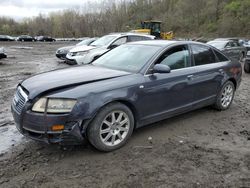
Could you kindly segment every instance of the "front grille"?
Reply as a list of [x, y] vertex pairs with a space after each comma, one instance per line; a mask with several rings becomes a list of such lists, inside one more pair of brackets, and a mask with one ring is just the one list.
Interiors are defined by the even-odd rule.
[[24, 90], [19, 86], [16, 91], [15, 96], [14, 94], [13, 105], [16, 111], [20, 114], [28, 99], [28, 97]]

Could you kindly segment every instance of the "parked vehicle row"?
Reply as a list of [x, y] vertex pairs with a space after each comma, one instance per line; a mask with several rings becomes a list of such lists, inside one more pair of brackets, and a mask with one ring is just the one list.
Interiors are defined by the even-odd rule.
[[48, 36], [38, 36], [34, 37], [27, 35], [21, 35], [17, 37], [13, 37], [6, 35], [0, 35], [0, 41], [14, 41], [29, 42], [39, 41], [44, 42], [53, 42], [57, 40], [53, 38]]
[[[67, 144], [81, 144], [86, 138], [96, 148], [101, 151], [112, 151], [121, 147], [126, 143], [135, 129], [167, 118], [209, 105], [213, 105], [217, 110], [225, 110], [229, 108], [233, 100], [235, 91], [240, 85], [242, 72], [241, 65], [238, 60], [226, 56], [219, 50], [209, 45], [196, 42], [184, 41], [149, 40], [126, 43], [131, 35], [121, 34], [119, 35], [108, 35], [95, 41], [91, 47], [97, 47], [105, 42], [105, 47], [114, 44], [115, 48], [104, 54], [89, 65], [77, 66], [36, 75], [25, 80], [18, 85], [11, 108], [17, 128], [22, 134], [32, 139], [48, 143]], [[121, 37], [125, 38], [116, 44]]]
[[12, 37], [7, 35], [0, 35], [0, 41], [15, 41], [15, 38]]

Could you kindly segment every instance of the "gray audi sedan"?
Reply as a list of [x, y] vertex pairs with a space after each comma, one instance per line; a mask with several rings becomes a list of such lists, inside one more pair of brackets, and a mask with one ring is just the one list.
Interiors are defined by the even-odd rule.
[[153, 40], [130, 43], [118, 47], [102, 56], [90, 65], [80, 66], [58, 70], [36, 75], [21, 82], [18, 86], [12, 104], [12, 111], [17, 128], [22, 134], [33, 139], [49, 143], [68, 144], [80, 144], [86, 139], [97, 149], [103, 151], [111, 151], [119, 148], [127, 142], [134, 129], [177, 115], [206, 106], [212, 105], [219, 110], [227, 110], [233, 101], [235, 90], [240, 86], [242, 71], [240, 63], [229, 59], [222, 53], [213, 47], [200, 43], [184, 41], [165, 41]]

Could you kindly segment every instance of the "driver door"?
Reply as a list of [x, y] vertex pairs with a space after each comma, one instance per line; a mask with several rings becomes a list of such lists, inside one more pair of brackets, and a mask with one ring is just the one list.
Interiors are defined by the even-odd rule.
[[179, 45], [174, 47], [173, 47], [164, 52], [152, 66], [151, 69], [156, 64], [161, 64], [168, 65], [171, 69], [170, 73], [153, 73], [149, 71], [145, 76], [145, 83], [143, 91], [143, 97], [140, 101], [143, 106], [142, 121], [146, 121], [143, 123], [149, 123], [163, 119], [191, 108], [193, 100], [194, 90], [193, 75], [195, 72], [195, 67], [191, 67], [191, 59], [189, 47], [186, 45]]

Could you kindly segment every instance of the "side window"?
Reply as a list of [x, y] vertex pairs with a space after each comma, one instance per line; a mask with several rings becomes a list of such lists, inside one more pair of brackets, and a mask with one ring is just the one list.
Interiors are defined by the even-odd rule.
[[234, 43], [234, 47], [239, 47], [240, 46], [238, 42], [232, 42]]
[[212, 49], [206, 46], [193, 44], [192, 43], [191, 47], [194, 59], [195, 66], [203, 65], [207, 64], [216, 63], [216, 58], [214, 54]]
[[228, 48], [228, 47], [232, 47], [230, 42], [228, 42], [225, 47]]
[[185, 45], [180, 45], [182, 46], [178, 46], [174, 47], [167, 51], [158, 59], [157, 64], [161, 64], [168, 65], [171, 69], [172, 70], [184, 68], [189, 66], [189, 54], [188, 47]]
[[143, 40], [153, 40], [151, 38], [147, 37], [143, 37]]
[[116, 40], [116, 41], [112, 43], [112, 46], [119, 46], [126, 43], [127, 41], [127, 37], [123, 37]]
[[140, 41], [144, 39], [140, 36], [129, 36], [128, 39], [129, 42], [138, 41]]
[[226, 56], [216, 50], [214, 50], [214, 52], [219, 62], [222, 62], [229, 61], [228, 58], [224, 57]]

